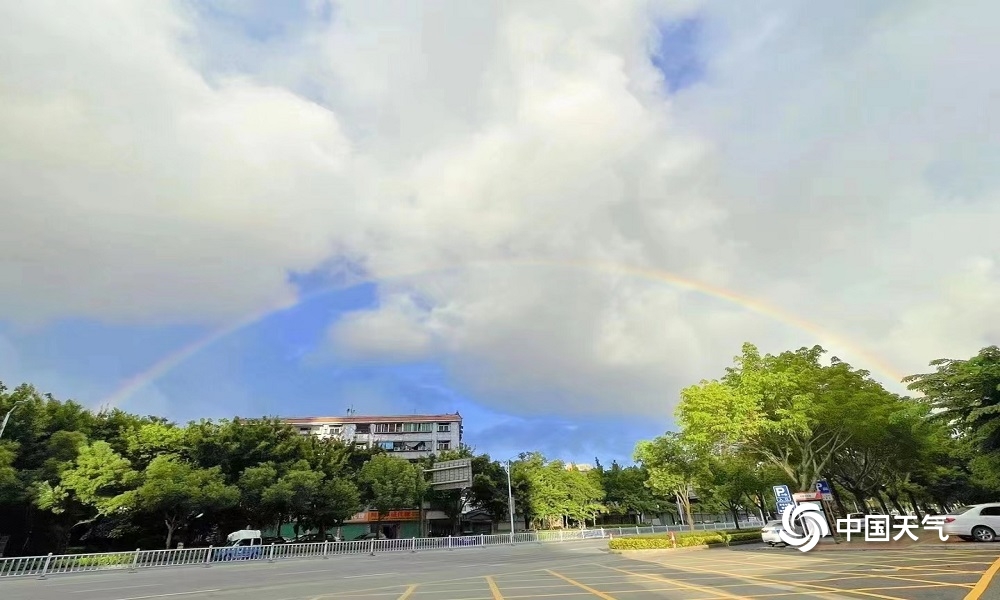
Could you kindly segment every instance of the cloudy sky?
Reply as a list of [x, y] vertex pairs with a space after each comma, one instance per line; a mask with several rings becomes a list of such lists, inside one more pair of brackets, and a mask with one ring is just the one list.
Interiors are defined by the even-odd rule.
[[0, 380], [10, 385], [27, 381], [60, 397], [176, 418], [272, 415], [462, 411], [469, 443], [501, 457], [529, 448], [570, 460], [628, 458], [635, 440], [667, 429], [680, 387], [720, 375], [745, 340], [771, 352], [818, 343], [890, 385], [940, 356], [965, 357], [1000, 339], [1000, 125], [995, 57], [1000, 55], [1000, 4], [983, 0], [948, 3], [917, 0], [702, 2], [221, 0], [143, 1], [0, 0]]

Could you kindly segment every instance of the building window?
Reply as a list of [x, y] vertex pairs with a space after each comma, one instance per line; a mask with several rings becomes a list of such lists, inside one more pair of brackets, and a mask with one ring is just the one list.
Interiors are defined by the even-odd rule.
[[355, 433], [360, 434], [370, 434], [370, 424], [358, 424], [355, 429]]
[[433, 423], [377, 423], [373, 425], [374, 429], [374, 433], [382, 434], [403, 433], [428, 433], [432, 431]]
[[437, 444], [437, 450], [449, 450], [450, 448], [450, 441], [439, 441]]
[[445, 433], [450, 432], [451, 428], [450, 429], [450, 424], [446, 423], [440, 423], [437, 427], [437, 431], [440, 433]]

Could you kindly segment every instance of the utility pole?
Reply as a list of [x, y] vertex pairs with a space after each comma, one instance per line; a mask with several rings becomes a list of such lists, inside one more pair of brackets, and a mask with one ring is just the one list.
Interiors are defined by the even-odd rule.
[[0, 426], [0, 438], [2, 438], [3, 433], [11, 415], [17, 407], [18, 405], [22, 404], [27, 403], [27, 400], [21, 400], [14, 403], [12, 407], [6, 414]]
[[513, 544], [515, 530], [514, 529], [514, 508], [512, 492], [511, 475], [511, 462], [509, 458], [506, 462], [506, 468], [508, 488], [508, 508], [510, 523], [511, 540]]

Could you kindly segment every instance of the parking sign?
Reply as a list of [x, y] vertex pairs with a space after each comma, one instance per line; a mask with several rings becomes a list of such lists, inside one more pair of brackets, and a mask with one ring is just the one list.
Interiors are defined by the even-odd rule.
[[793, 506], [796, 504], [787, 485], [777, 485], [772, 487], [776, 498], [776, 507], [779, 515], [783, 513], [786, 507], [790, 505]]
[[819, 480], [816, 484], [817, 491], [821, 493], [823, 501], [829, 501], [833, 499], [832, 495], [832, 491], [829, 483], [825, 480]]

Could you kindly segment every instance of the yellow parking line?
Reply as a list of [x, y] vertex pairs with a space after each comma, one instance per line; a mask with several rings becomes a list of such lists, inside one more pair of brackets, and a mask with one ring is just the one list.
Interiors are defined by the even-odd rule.
[[604, 568], [610, 569], [638, 577], [641, 577], [664, 583], [666, 583], [686, 589], [703, 593], [708, 593], [715, 597], [720, 597], [738, 599], [743, 599], [743, 596], [739, 596], [714, 588], [710, 588], [682, 582], [658, 575], [647, 574], [629, 571], [624, 569], [603, 565], [599, 565]]
[[617, 600], [616, 598], [563, 575], [551, 570], [546, 569], [545, 571], [552, 575], [561, 579], [586, 591], [605, 600]]
[[965, 600], [977, 600], [981, 597], [988, 587], [991, 581], [998, 571], [1000, 571], [1000, 558], [998, 558], [987, 570], [969, 593], [965, 596]]
[[401, 596], [399, 596], [398, 600], [407, 600], [414, 593], [418, 586], [418, 584], [413, 584], [408, 587]]
[[[813, 584], [806, 584], [798, 582], [777, 580], [761, 577], [749, 575], [745, 575], [707, 569], [683, 566], [676, 565], [669, 565], [675, 569], [690, 572], [702, 572], [728, 578], [739, 579], [753, 583], [764, 583], [801, 589], [810, 589], [837, 594], [848, 594], [852, 593], [887, 600], [905, 600], [898, 597], [838, 588]], [[619, 570], [612, 567], [604, 567]]]
[[505, 600], [499, 589], [494, 579], [490, 576], [486, 576], [485, 579], [490, 589], [493, 599], [494, 600]]

